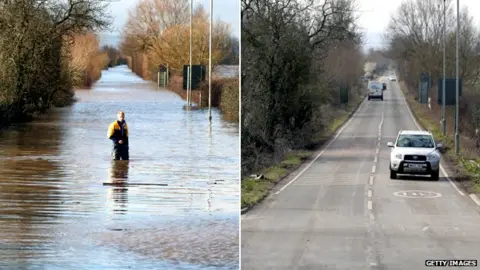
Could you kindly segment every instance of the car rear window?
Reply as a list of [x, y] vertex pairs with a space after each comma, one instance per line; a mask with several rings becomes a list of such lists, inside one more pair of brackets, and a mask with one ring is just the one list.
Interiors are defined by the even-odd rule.
[[381, 90], [383, 88], [383, 84], [379, 83], [370, 83], [368, 87], [368, 88], [373, 89]]
[[398, 138], [396, 146], [399, 147], [406, 147], [425, 148], [434, 148], [434, 142], [432, 136], [428, 135], [414, 135], [411, 134], [407, 135], [400, 135]]

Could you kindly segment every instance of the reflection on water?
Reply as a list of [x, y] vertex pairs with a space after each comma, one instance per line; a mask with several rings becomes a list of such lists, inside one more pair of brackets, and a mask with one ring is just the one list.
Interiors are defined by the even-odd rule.
[[[53, 110], [51, 114], [31, 123], [15, 126], [0, 134], [0, 269], [211, 269], [238, 269], [239, 159], [238, 126], [222, 121], [218, 111], [213, 111], [211, 125], [206, 111], [183, 111], [184, 101], [172, 93], [140, 80], [122, 66], [103, 73], [102, 80], [91, 90], [77, 90], [78, 103], [71, 107]], [[111, 161], [111, 143], [106, 137], [107, 128], [120, 109], [125, 111], [130, 130], [130, 161]]]
[[109, 200], [114, 202], [115, 208], [112, 212], [119, 214], [124, 214], [127, 210], [126, 206], [128, 202], [128, 190], [127, 183], [128, 185], [128, 180], [129, 160], [125, 161], [119, 160], [118, 161], [112, 160], [112, 167], [110, 171], [109, 178], [109, 184], [112, 186], [109, 190]]

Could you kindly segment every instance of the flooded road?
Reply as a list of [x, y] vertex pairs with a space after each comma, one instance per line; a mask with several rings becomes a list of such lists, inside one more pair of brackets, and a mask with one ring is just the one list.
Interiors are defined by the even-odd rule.
[[[208, 111], [184, 111], [185, 102], [172, 92], [156, 88], [154, 84], [140, 80], [123, 65], [103, 72], [102, 79], [90, 90], [79, 90], [75, 93], [79, 101], [71, 107], [56, 109], [38, 121], [14, 126], [0, 133], [0, 269], [238, 269], [239, 243], [239, 144], [238, 125], [223, 121], [218, 111], [212, 110], [212, 124], [208, 124]], [[108, 125], [115, 120], [117, 110], [124, 110], [130, 130], [130, 161], [111, 161], [111, 141], [106, 138]]]

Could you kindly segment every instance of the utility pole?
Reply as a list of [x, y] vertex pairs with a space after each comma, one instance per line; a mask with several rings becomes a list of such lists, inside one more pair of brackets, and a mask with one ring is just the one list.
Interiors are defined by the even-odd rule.
[[457, 21], [456, 42], [456, 96], [455, 125], [455, 149], [457, 156], [459, 153], [459, 33], [459, 0], [457, 0]]
[[187, 74], [188, 80], [188, 88], [187, 93], [188, 105], [190, 108], [191, 104], [192, 88], [191, 83], [192, 79], [192, 28], [193, 0], [190, 0], [190, 52], [189, 73]]
[[208, 95], [209, 99], [208, 103], [209, 109], [208, 108], [209, 116], [209, 120], [210, 122], [212, 118], [211, 111], [211, 92], [212, 72], [212, 34], [213, 14], [213, 0], [210, 0], [210, 16], [209, 35], [209, 91]]
[[443, 78], [442, 99], [442, 123], [443, 135], [446, 136], [446, 100], [445, 102], [446, 96], [446, 45], [446, 0], [444, 0], [443, 11], [443, 63]]

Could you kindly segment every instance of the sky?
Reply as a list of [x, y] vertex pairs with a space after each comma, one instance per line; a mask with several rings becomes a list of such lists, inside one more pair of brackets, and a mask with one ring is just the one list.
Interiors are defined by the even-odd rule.
[[[366, 40], [366, 47], [369, 48], [371, 47], [376, 48], [383, 46], [383, 40], [382, 35], [387, 25], [388, 25], [391, 14], [395, 12], [402, 2], [403, 1], [397, 0], [357, 0], [356, 4], [359, 10], [359, 26], [364, 29]], [[474, 17], [477, 28], [480, 27], [480, 0], [460, 0], [460, 11], [464, 6], [468, 7], [470, 15]], [[451, 4], [456, 15], [456, 1], [452, 1]], [[440, 4], [444, 1], [439, 0]]]
[[[129, 10], [134, 8], [139, 1], [140, 0], [114, 0], [109, 6], [109, 12], [114, 18], [114, 22], [112, 27], [114, 31], [100, 34], [102, 46], [106, 44], [117, 45], [114, 43], [118, 43], [118, 34], [121, 30], [127, 19]], [[240, 0], [212, 0], [213, 4], [213, 8], [214, 20], [220, 19], [230, 24], [231, 24], [232, 34], [233, 36], [240, 37]], [[203, 4], [204, 7], [209, 13], [210, 9], [209, 0], [192, 0], [194, 8], [198, 4]]]

